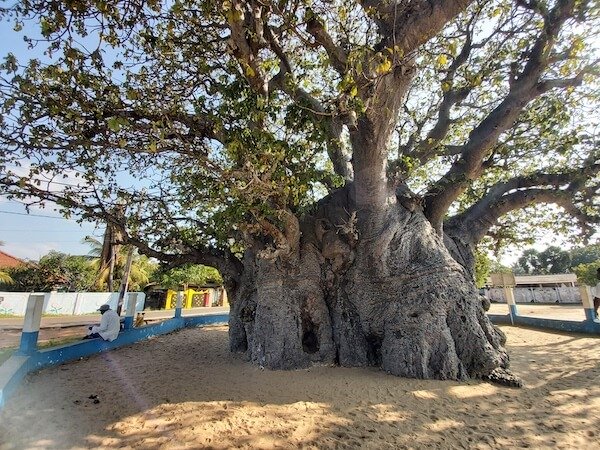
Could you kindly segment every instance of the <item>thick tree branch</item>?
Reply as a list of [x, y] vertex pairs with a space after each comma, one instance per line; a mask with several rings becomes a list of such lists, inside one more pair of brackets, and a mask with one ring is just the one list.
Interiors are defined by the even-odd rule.
[[446, 222], [445, 226], [455, 234], [460, 234], [466, 242], [478, 243], [500, 217], [511, 211], [538, 203], [553, 203], [560, 206], [577, 220], [585, 230], [593, 223], [600, 223], [600, 215], [593, 216], [583, 212], [576, 204], [576, 200], [581, 201], [591, 201], [598, 196], [598, 185], [593, 188], [585, 187], [585, 180], [593, 177], [600, 173], [600, 164], [591, 164], [590, 166], [558, 174], [554, 174], [538, 172], [528, 176], [518, 177], [491, 187], [483, 198], [462, 213], [453, 217]]
[[230, 47], [233, 54], [240, 64], [246, 79], [256, 92], [266, 97], [268, 94], [268, 80], [260, 64], [260, 59], [258, 53], [262, 45], [264, 45], [263, 28], [263, 17], [264, 7], [254, 2], [246, 2], [239, 0], [233, 0], [231, 3], [231, 12], [228, 16], [228, 22], [231, 33], [230, 40]]
[[403, 100], [414, 74], [415, 68], [413, 51], [437, 33], [454, 17], [468, 5], [471, 1], [426, 1], [394, 2], [366, 0], [361, 3], [367, 14], [376, 21], [382, 40], [374, 50], [379, 51], [378, 55], [390, 54], [391, 61], [385, 60], [392, 67], [388, 70], [377, 70], [378, 74], [372, 82], [370, 71], [365, 82], [359, 82], [358, 90], [366, 106], [366, 112], [358, 117], [355, 127], [349, 128], [353, 151], [354, 185], [354, 197], [359, 208], [376, 209], [383, 207], [388, 202], [387, 171], [387, 145], [395, 124]]
[[[265, 35], [273, 51], [277, 56], [280, 62], [279, 71], [269, 82], [269, 93], [278, 90], [286, 93], [297, 104], [305, 109], [313, 118], [313, 123], [317, 126], [321, 125], [327, 132], [328, 137], [327, 142], [328, 155], [333, 165], [334, 172], [348, 181], [353, 179], [352, 167], [350, 163], [350, 157], [345, 150], [342, 141], [343, 121], [333, 113], [328, 112], [322, 104], [305, 90], [297, 86], [293, 79], [292, 65], [280, 44], [274, 32], [269, 26], [265, 24]], [[286, 80], [286, 76], [291, 78]]]
[[426, 195], [425, 206], [425, 213], [434, 227], [441, 233], [443, 219], [449, 207], [467, 187], [471, 181], [479, 177], [483, 169], [483, 162], [490, 149], [496, 144], [500, 135], [511, 127], [527, 104], [532, 100], [545, 92], [538, 82], [548, 63], [548, 58], [561, 27], [574, 13], [575, 0], [561, 0], [549, 14], [549, 19], [545, 21], [545, 25], [528, 54], [528, 58], [523, 70], [510, 81], [510, 90], [502, 102], [471, 132], [460, 157], [451, 167], [446, 174], [431, 187]]
[[309, 8], [307, 12], [308, 19], [306, 25], [307, 30], [314, 38], [316, 43], [320, 45], [326, 52], [333, 68], [341, 75], [345, 75], [348, 69], [347, 62], [348, 54], [341, 45], [337, 45], [326, 30], [321, 19], [317, 16], [313, 10]]
[[415, 0], [406, 2], [379, 0], [364, 0], [360, 3], [367, 13], [375, 19], [382, 37], [381, 47], [398, 48], [405, 55], [413, 51], [426, 42], [435, 35], [453, 18], [471, 4], [473, 0]]
[[120, 207], [110, 209], [100, 198], [96, 190], [91, 188], [80, 194], [95, 198], [95, 204], [88, 204], [81, 198], [65, 195], [63, 191], [53, 191], [40, 187], [29, 181], [11, 179], [7, 176], [0, 178], [0, 184], [5, 192], [10, 193], [16, 182], [19, 186], [14, 195], [21, 195], [25, 192], [36, 198], [53, 202], [72, 211], [80, 210], [84, 218], [110, 224], [117, 232], [122, 240], [119, 244], [132, 244], [142, 253], [150, 257], [156, 258], [174, 267], [189, 263], [206, 265], [217, 268], [228, 284], [238, 283], [243, 269], [242, 263], [234, 254], [229, 251], [206, 246], [193, 246], [185, 245], [180, 247], [181, 252], [176, 254], [164, 252], [156, 249], [149, 245], [147, 241], [134, 234], [127, 229], [125, 218]]
[[169, 267], [175, 267], [187, 264], [201, 264], [216, 268], [224, 279], [227, 284], [238, 284], [243, 270], [243, 266], [241, 262], [234, 254], [227, 250], [223, 250], [212, 247], [187, 247], [182, 253], [174, 254], [167, 253], [154, 249], [146, 242], [132, 235], [124, 234], [124, 244], [130, 244], [136, 247], [141, 253], [167, 263]]

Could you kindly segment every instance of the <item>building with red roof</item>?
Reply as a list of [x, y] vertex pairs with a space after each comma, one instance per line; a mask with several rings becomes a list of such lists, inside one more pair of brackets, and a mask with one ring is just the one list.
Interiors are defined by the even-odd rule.
[[25, 262], [2, 251], [0, 251], [0, 268], [17, 267], [25, 264]]

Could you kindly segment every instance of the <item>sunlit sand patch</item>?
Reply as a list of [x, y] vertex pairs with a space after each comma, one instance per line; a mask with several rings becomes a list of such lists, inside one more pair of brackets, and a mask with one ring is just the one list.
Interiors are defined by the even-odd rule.
[[400, 422], [405, 421], [412, 416], [411, 415], [410, 411], [406, 411], [398, 410], [398, 405], [384, 404], [378, 404], [370, 406], [367, 413], [370, 418], [375, 421], [382, 423], [387, 422], [396, 424]]
[[[251, 441], [253, 447], [260, 448], [284, 447], [288, 441], [309, 443], [331, 430], [347, 426], [351, 421], [332, 414], [327, 405], [319, 403], [303, 402], [281, 405], [246, 402], [190, 402], [175, 404], [162, 404], [138, 415], [130, 416], [111, 425], [108, 430], [120, 435], [118, 445], [145, 446], [164, 444], [165, 438], [171, 448], [193, 442], [197, 445], [219, 448], [228, 448], [234, 446], [243, 446]], [[90, 438], [90, 443], [96, 445], [115, 445], [113, 441]]]
[[456, 398], [461, 399], [490, 396], [490, 395], [497, 394], [499, 389], [497, 386], [487, 383], [482, 383], [477, 386], [477, 389], [475, 389], [470, 385], [465, 385], [453, 386], [448, 389], [448, 393]]
[[[596, 448], [600, 434], [596, 425], [600, 420], [600, 391], [599, 338], [577, 336], [556, 345], [557, 334], [505, 327], [513, 371], [527, 381], [524, 389], [514, 389], [475, 380], [464, 382], [407, 379], [388, 376], [372, 369], [320, 367], [290, 372], [261, 370], [227, 352], [227, 328], [188, 330], [111, 352], [109, 356], [98, 356], [34, 374], [0, 413], [0, 450], [107, 448], [164, 449], [232, 448], [257, 449], [288, 448], [317, 449], [362, 448], [368, 449], [427, 448], [511, 449], [516, 448]], [[530, 345], [512, 346], [515, 336]], [[101, 402], [94, 404], [89, 394], [98, 394]]]
[[450, 429], [458, 429], [463, 428], [465, 424], [461, 422], [451, 419], [441, 419], [429, 425], [429, 429], [436, 432], [449, 430]]
[[429, 390], [415, 390], [417, 391], [412, 391], [412, 393], [416, 398], [423, 399], [436, 399], [438, 398], [438, 394]]

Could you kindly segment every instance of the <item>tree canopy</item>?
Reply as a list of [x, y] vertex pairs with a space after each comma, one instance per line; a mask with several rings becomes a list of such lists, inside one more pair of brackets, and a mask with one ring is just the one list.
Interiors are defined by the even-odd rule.
[[[282, 1], [131, 1], [18, 2], [2, 12], [18, 31], [40, 28], [26, 39], [39, 56], [6, 55], [0, 89], [2, 116], [0, 160], [2, 193], [29, 203], [45, 198], [86, 219], [101, 217], [127, 230], [125, 236], [145, 253], [180, 263], [195, 261], [231, 269], [237, 255], [255, 237], [263, 236], [273, 249], [282, 248], [297, 227], [297, 218], [326, 193], [353, 180], [368, 207], [386, 201], [380, 179], [395, 185], [403, 201], [421, 207], [432, 225], [468, 242], [477, 242], [487, 234], [498, 240], [527, 236], [527, 225], [592, 234], [599, 220], [597, 123], [598, 90], [598, 2], [581, 0], [475, 1]], [[559, 209], [541, 208], [541, 204], [558, 205]]]
[[69, 291], [67, 292], [91, 290], [96, 274], [92, 267], [88, 258], [81, 256], [75, 256], [56, 251], [52, 251], [41, 257], [38, 263], [27, 263], [21, 266], [6, 269], [7, 274], [10, 275], [10, 282], [0, 280], [0, 289], [9, 291], [26, 292], [48, 292], [54, 290]]
[[200, 265], [187, 264], [180, 267], [170, 269], [162, 270], [155, 274], [154, 280], [162, 287], [171, 289], [178, 290], [185, 285], [193, 285], [202, 286], [211, 283], [221, 284], [222, 280], [217, 270], [213, 268]]
[[[597, 244], [585, 246], [566, 250], [556, 246], [550, 246], [541, 251], [530, 249], [525, 250], [519, 258], [514, 267], [515, 273], [534, 274], [556, 274], [574, 271], [579, 274], [588, 271], [591, 273], [594, 266], [600, 266], [600, 246]], [[595, 273], [591, 277], [595, 277]]]

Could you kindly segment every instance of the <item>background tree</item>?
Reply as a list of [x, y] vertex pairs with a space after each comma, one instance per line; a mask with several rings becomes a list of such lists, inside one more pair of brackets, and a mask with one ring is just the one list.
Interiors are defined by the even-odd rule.
[[581, 264], [587, 264], [595, 262], [600, 260], [600, 244], [594, 244], [581, 247], [577, 247], [570, 250], [571, 260], [571, 265], [575, 267]]
[[[4, 11], [19, 29], [26, 20], [38, 21], [50, 61], [33, 60], [24, 65], [8, 54], [1, 88], [4, 122], [0, 132], [0, 182], [6, 195], [51, 200], [86, 219], [99, 217], [119, 230], [124, 241], [173, 266], [192, 262], [218, 268], [231, 294], [230, 349], [245, 352], [250, 360], [270, 368], [300, 368], [316, 362], [351, 366], [376, 365], [395, 375], [430, 378], [509, 377], [502, 335], [485, 317], [474, 282], [475, 246], [486, 234], [497, 240], [526, 233], [527, 226], [572, 229], [573, 224], [589, 235], [598, 221], [598, 151], [592, 126], [597, 103], [597, 58], [591, 45], [599, 29], [597, 1], [472, 1], [425, 0], [352, 2], [244, 1], [140, 1], [20, 3]], [[55, 184], [64, 174], [73, 174], [69, 183]], [[126, 174], [141, 182], [139, 187], [128, 182]]]
[[[89, 263], [96, 275], [94, 283], [94, 288], [98, 290], [108, 290], [111, 267], [115, 280], [121, 280], [124, 275], [124, 269], [126, 264], [128, 248], [119, 245], [115, 250], [113, 255], [114, 261], [112, 264], [106, 261], [103, 257], [105, 247], [104, 243], [88, 236], [84, 241], [92, 247], [89, 254], [94, 257]], [[158, 264], [150, 260], [147, 256], [134, 252], [129, 278], [128, 291], [138, 291], [143, 289], [151, 280], [158, 268]]]
[[573, 272], [577, 275], [577, 279], [579, 283], [584, 284], [590, 286], [595, 286], [598, 282], [597, 275], [597, 271], [600, 266], [600, 258], [597, 261], [585, 264], [580, 264], [574, 267], [573, 268]]
[[95, 273], [90, 267], [87, 257], [68, 255], [62, 252], [52, 251], [41, 257], [38, 263], [29, 263], [25, 265], [12, 268], [7, 270], [13, 282], [1, 287], [8, 291], [33, 292], [47, 292], [54, 290], [72, 292], [89, 290], [94, 283]]
[[[0, 266], [0, 285], [5, 284], [12, 284], [13, 282], [12, 278], [10, 277], [9, 273], [2, 268]], [[4, 245], [4, 241], [0, 241], [0, 247]]]
[[550, 246], [540, 252], [534, 249], [528, 249], [524, 251], [522, 255], [518, 260], [515, 270], [517, 273], [532, 274], [556, 274], [569, 272], [572, 265], [570, 252], [555, 246]]
[[554, 274], [567, 273], [571, 266], [571, 256], [569, 252], [556, 246], [550, 246], [543, 250], [539, 255], [543, 273]]
[[519, 258], [514, 268], [515, 273], [522, 274], [533, 274], [537, 272], [541, 266], [539, 254], [538, 250], [532, 249], [526, 249], [523, 253]]
[[11, 284], [14, 282], [8, 272], [4, 270], [0, 270], [0, 285], [6, 285]]
[[163, 269], [154, 274], [153, 278], [160, 286], [171, 289], [179, 289], [185, 284], [202, 286], [211, 283], [221, 284], [223, 281], [218, 271], [214, 268], [201, 265], [187, 264], [180, 267], [169, 269]]
[[589, 246], [578, 247], [568, 250], [564, 250], [556, 246], [550, 246], [540, 252], [534, 249], [526, 249], [519, 258], [514, 268], [515, 273], [526, 274], [548, 274], [567, 273], [574, 270], [574, 268], [580, 265], [586, 265], [600, 260], [600, 247], [597, 243]]

